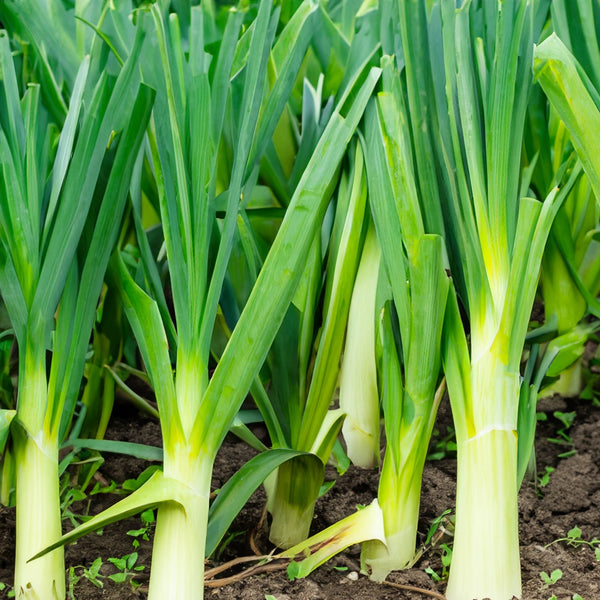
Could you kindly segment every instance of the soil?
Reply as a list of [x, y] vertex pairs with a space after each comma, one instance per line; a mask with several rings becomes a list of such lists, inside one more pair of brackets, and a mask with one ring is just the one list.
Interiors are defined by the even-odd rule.
[[[547, 600], [553, 595], [559, 600], [571, 600], [575, 593], [585, 600], [600, 599], [600, 561], [591, 545], [560, 542], [574, 526], [580, 528], [582, 541], [600, 537], [600, 410], [589, 401], [556, 399], [540, 401], [538, 409], [549, 417], [539, 423], [536, 446], [537, 472], [543, 474], [547, 467], [553, 468], [546, 486], [536, 488], [533, 483], [524, 482], [519, 497], [523, 600]], [[256, 575], [219, 587], [205, 587], [205, 598], [220, 600], [265, 600], [265, 595], [272, 595], [278, 600], [343, 600], [392, 599], [421, 600], [431, 597], [420, 591], [412, 591], [375, 583], [359, 573], [360, 547], [352, 548], [322, 566], [307, 579], [289, 582], [285, 570]], [[91, 533], [66, 549], [67, 568], [75, 577], [68, 578], [70, 599], [85, 600], [93, 599], [124, 600], [147, 598], [152, 540], [140, 540], [136, 565], [146, 567], [123, 583], [114, 583], [107, 576], [118, 571], [107, 559], [122, 557], [134, 551], [133, 537], [125, 532], [143, 527], [138, 516], [105, 528], [101, 535]], [[312, 532], [317, 532], [353, 512], [357, 504], [368, 504], [377, 495], [377, 472], [351, 468], [340, 478], [334, 468], [327, 467], [327, 479], [336, 479], [335, 484], [317, 504]], [[454, 507], [456, 464], [450, 452], [444, 458], [427, 462], [424, 474], [419, 534], [421, 547], [433, 520]], [[270, 551], [264, 532], [258, 525], [262, 515], [265, 498], [262, 490], [257, 490], [230, 528], [231, 540], [209, 564], [208, 568], [238, 556], [252, 556], [250, 537], [263, 553]], [[442, 556], [443, 544], [451, 544], [451, 522], [444, 520], [446, 534], [433, 546], [422, 547], [423, 554], [413, 568], [389, 575], [389, 582], [430, 590], [442, 598], [445, 581], [435, 582], [426, 569], [443, 576]], [[106, 437], [160, 446], [159, 424], [130, 414], [121, 407]], [[230, 435], [218, 455], [212, 484], [218, 489], [252, 453], [244, 443]], [[0, 507], [0, 583], [12, 580], [14, 537], [14, 509]], [[147, 462], [108, 453], [98, 475], [105, 482], [121, 482], [138, 476], [148, 466]], [[70, 507], [75, 512], [93, 514], [107, 507], [120, 497], [112, 492], [92, 495]], [[559, 445], [547, 439], [559, 437], [560, 421], [553, 416], [555, 411], [578, 412], [566, 435], [573, 441]], [[103, 562], [98, 579], [103, 588], [96, 587], [83, 574], [99, 556]], [[450, 420], [448, 408], [444, 403], [440, 409], [437, 443], [443, 437]], [[545, 587], [539, 573], [552, 573], [556, 569], [562, 570], [562, 577], [553, 585]], [[0, 598], [7, 598], [8, 587], [0, 594]], [[217, 576], [230, 576], [235, 570]]]

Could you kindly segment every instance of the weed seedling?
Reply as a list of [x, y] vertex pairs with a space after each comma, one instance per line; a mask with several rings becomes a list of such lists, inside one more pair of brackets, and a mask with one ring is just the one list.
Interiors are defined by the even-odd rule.
[[589, 362], [588, 366], [589, 368], [585, 370], [585, 376], [586, 386], [579, 396], [583, 400], [590, 400], [593, 407], [600, 407], [600, 391], [598, 388], [598, 384], [600, 381], [600, 358], [594, 357]]
[[563, 453], [559, 454], [559, 458], [565, 458], [574, 455], [575, 451], [573, 448], [573, 441], [571, 437], [568, 433], [568, 431], [573, 423], [577, 412], [568, 412], [554, 411], [553, 416], [561, 422], [562, 426], [561, 428], [557, 430], [557, 438], [548, 438], [548, 441], [558, 445], [569, 446], [571, 449]]
[[590, 541], [582, 539], [582, 530], [576, 526], [567, 532], [567, 537], [559, 538], [546, 545], [546, 547], [559, 542], [566, 542], [568, 545], [576, 548], [585, 545], [593, 549], [597, 560], [600, 561], [600, 539], [594, 538]]
[[14, 589], [10, 586], [9, 585], [2, 582], [0, 582], [0, 592], [6, 592], [7, 594], [7, 598], [13, 598], [15, 597], [15, 593]]
[[430, 567], [426, 568], [425, 571], [432, 579], [436, 583], [447, 580], [449, 572], [449, 568], [451, 563], [452, 557], [452, 549], [449, 545], [445, 543], [441, 545], [442, 554], [441, 555], [442, 569], [440, 573], [436, 572], [435, 570]]
[[540, 577], [544, 583], [543, 588], [544, 590], [550, 586], [555, 584], [558, 580], [562, 578], [562, 571], [559, 569], [555, 569], [549, 575], [544, 571], [540, 572]]
[[138, 554], [137, 552], [133, 552], [120, 558], [109, 558], [108, 561], [114, 565], [118, 570], [120, 572], [107, 576], [113, 581], [117, 583], [123, 583], [129, 579], [131, 585], [135, 588], [139, 586], [139, 583], [135, 582], [134, 578], [137, 574], [145, 569], [145, 565], [136, 565]]
[[86, 493], [78, 486], [72, 484], [69, 474], [65, 473], [62, 477], [60, 483], [61, 487], [60, 491], [61, 495], [61, 510], [62, 520], [69, 520], [74, 528], [84, 521], [87, 514], [87, 509], [85, 514], [79, 514], [73, 511], [73, 506], [75, 503], [86, 499]]
[[538, 487], [541, 488], [545, 487], [548, 485], [551, 473], [555, 471], [554, 467], [547, 466], [546, 465], [544, 474], [540, 475], [538, 479]]
[[[103, 588], [102, 576], [99, 573], [103, 563], [101, 557], [97, 557], [89, 568], [82, 565], [70, 567], [68, 573], [68, 583], [67, 600], [76, 600], [74, 591], [75, 587], [83, 577], [98, 588]], [[79, 568], [83, 570], [82, 574], [78, 576], [77, 571]]]
[[447, 458], [455, 458], [457, 449], [455, 431], [453, 427], [446, 425], [446, 434], [442, 437], [440, 432], [436, 428], [432, 435], [432, 440], [436, 441], [427, 457], [427, 460], [439, 460]]
[[453, 517], [448, 517], [452, 513], [451, 509], [448, 509], [432, 521], [425, 542], [425, 546], [431, 543], [434, 547], [444, 535], [448, 534], [452, 537], [454, 528], [453, 521]]
[[132, 542], [134, 549], [138, 549], [140, 545], [140, 540], [149, 541], [149, 535], [155, 520], [154, 512], [151, 508], [141, 513], [140, 517], [142, 522], [142, 527], [135, 530], [130, 530], [126, 532], [126, 534], [135, 538]]

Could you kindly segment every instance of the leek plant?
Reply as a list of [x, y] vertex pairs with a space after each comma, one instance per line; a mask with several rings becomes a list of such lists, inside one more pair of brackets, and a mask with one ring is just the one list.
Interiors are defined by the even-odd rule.
[[[348, 151], [347, 166], [342, 172], [336, 201], [331, 203], [321, 229], [315, 235], [303, 278], [258, 380], [254, 384], [251, 391], [269, 432], [273, 449], [291, 449], [305, 453], [283, 464], [265, 483], [268, 498], [267, 507], [272, 516], [270, 539], [279, 547], [288, 548], [304, 539], [308, 534], [316, 500], [323, 484], [324, 468], [334, 447], [338, 453], [341, 449], [336, 440], [342, 421], [340, 410], [329, 410], [338, 381], [339, 367], [352, 290], [368, 221], [365, 214], [366, 198], [362, 150], [358, 148]], [[329, 70], [319, 81], [316, 89], [304, 82], [301, 132], [298, 136], [296, 157], [285, 169], [279, 157], [286, 153], [268, 153], [269, 175], [284, 203], [286, 195], [294, 190], [333, 107], [332, 97], [321, 110], [323, 92], [328, 86]], [[369, 15], [350, 20], [349, 44], [321, 6], [316, 23], [317, 28], [327, 26], [335, 32], [341, 45], [331, 49], [346, 66], [337, 95], [343, 98], [378, 48], [371, 28], [367, 26]], [[246, 251], [248, 264], [261, 262], [260, 254]], [[378, 457], [379, 409], [376, 405], [377, 448], [374, 453]], [[313, 46], [328, 43], [314, 36]], [[254, 439], [253, 447], [260, 449], [261, 444]], [[354, 36], [354, 25], [361, 30]]]
[[[121, 256], [115, 257], [112, 271], [157, 399], [164, 444], [164, 466], [136, 492], [47, 548], [46, 552], [95, 528], [151, 506], [159, 505], [148, 598], [187, 600], [203, 598], [202, 581], [212, 465], [217, 451], [260, 368], [302, 276], [305, 261], [331, 195], [331, 182], [377, 80], [377, 71], [367, 73], [361, 84], [351, 87], [332, 115], [296, 188], [276, 238], [230, 340], [210, 379], [209, 370], [211, 339], [239, 213], [244, 211], [260, 156], [276, 124], [296, 75], [289, 72], [303, 55], [302, 38], [308, 35], [307, 24], [317, 5], [305, 1], [288, 25], [285, 69], [271, 90], [266, 89], [266, 68], [279, 14], [271, 11], [271, 2], [261, 2], [256, 19], [237, 42], [244, 14], [231, 10], [213, 69], [205, 47], [203, 7], [192, 8], [187, 53], [175, 15], [166, 23], [157, 6], [150, 8], [158, 45], [148, 47], [141, 69], [158, 86], [155, 113], [148, 137], [158, 191], [175, 317], [173, 325], [151, 296], [153, 284], [151, 260], [144, 267], [146, 292], [131, 275]], [[221, 169], [219, 153], [225, 117], [234, 118], [226, 125], [237, 129], [229, 178]], [[175, 370], [173, 374], [167, 331], [172, 327], [175, 337]], [[140, 13], [141, 27], [150, 26]]]
[[[594, 327], [582, 321], [587, 314], [599, 315], [596, 298], [600, 290], [600, 246], [594, 238], [599, 216], [598, 201], [585, 174], [575, 185], [558, 214], [546, 248], [542, 269], [541, 286], [547, 323], [554, 322], [558, 335], [579, 333], [580, 344], [578, 354], [573, 354], [574, 361], [544, 393], [558, 392], [566, 396], [576, 396], [581, 390], [583, 381], [581, 361], [585, 341]], [[568, 2], [559, 1], [551, 3], [552, 27], [574, 55], [595, 89], [600, 86], [600, 58], [595, 27], [598, 9], [591, 1]], [[530, 103], [532, 139], [528, 153], [532, 157], [537, 154], [532, 184], [544, 194], [550, 187], [552, 177], [558, 170], [565, 154], [572, 149], [571, 139], [564, 123], [539, 90], [537, 101]]]
[[430, 438], [443, 388], [437, 393], [441, 367], [441, 339], [448, 288], [448, 278], [444, 269], [443, 241], [439, 235], [426, 233], [421, 206], [426, 207], [425, 197], [421, 195], [428, 183], [419, 179], [428, 175], [426, 170], [416, 171], [412, 156], [418, 156], [405, 124], [410, 122], [402, 88], [400, 74], [392, 57], [383, 57], [383, 88], [370, 108], [365, 126], [370, 199], [398, 321], [399, 339], [395, 340], [390, 305], [384, 309], [380, 324], [382, 375], [382, 399], [387, 443], [379, 482], [378, 503], [382, 510], [386, 544], [374, 542], [363, 544], [362, 560], [374, 579], [383, 580], [390, 571], [407, 567], [415, 556], [422, 474]]
[[[284, 556], [302, 559], [290, 564], [289, 575], [302, 578], [332, 555], [352, 544], [363, 542], [361, 564], [374, 580], [382, 581], [390, 571], [409, 567], [415, 557], [422, 474], [433, 425], [444, 387], [438, 386], [441, 375], [441, 340], [449, 281], [445, 271], [443, 242], [439, 234], [426, 234], [421, 205], [426, 206], [420, 190], [426, 189], [428, 182], [419, 180], [413, 161], [412, 137], [405, 125], [410, 122], [402, 89], [401, 76], [394, 58], [387, 56], [382, 59], [383, 89], [368, 107], [365, 124], [365, 146], [369, 200], [375, 226], [368, 231], [365, 249], [375, 257], [375, 273], [370, 273], [370, 311], [360, 314], [364, 322], [377, 322], [379, 379], [387, 442], [380, 478], [378, 497], [372, 504], [285, 552]], [[379, 401], [376, 393], [373, 404], [366, 411], [363, 405], [369, 398], [356, 398], [362, 404], [358, 409], [345, 405], [350, 414], [371, 411], [368, 426], [379, 428]], [[360, 360], [367, 361], [375, 350], [362, 338]], [[379, 253], [384, 267], [379, 285], [377, 281]], [[372, 440], [368, 441], [367, 455], [373, 455]], [[384, 301], [377, 318], [374, 309]]]
[[[340, 362], [354, 284], [369, 219], [366, 210], [366, 192], [362, 149], [358, 146], [348, 153], [348, 168], [342, 172], [331, 232], [325, 222], [322, 233], [315, 236], [307, 270], [295, 297], [291, 313], [298, 311], [297, 324], [292, 313], [281, 334], [274, 355], [287, 358], [283, 361], [274, 362], [271, 367], [273, 387], [270, 408], [264, 400], [264, 394], [255, 397], [262, 412], [273, 411], [279, 421], [269, 430], [274, 447], [285, 447], [313, 454], [293, 459], [279, 468], [273, 485], [267, 485], [268, 509], [272, 516], [270, 540], [281, 548], [288, 548], [302, 541], [308, 535], [316, 501], [323, 481], [324, 467], [330, 457], [343, 420], [344, 402], [340, 394], [340, 410], [330, 410], [340, 373]], [[344, 14], [330, 13], [320, 6], [312, 47], [324, 71], [323, 85], [319, 93], [335, 92], [337, 98], [344, 98], [360, 74], [372, 60], [378, 48], [377, 29], [372, 23], [378, 11], [350, 11]], [[303, 135], [291, 180], [306, 153], [304, 122]], [[370, 451], [378, 457], [378, 418]], [[289, 334], [298, 351], [289, 356]], [[322, 297], [322, 316], [320, 321], [316, 313]], [[348, 383], [346, 379], [343, 394], [348, 397]], [[332, 82], [337, 82], [337, 89], [330, 88]]]
[[[79, 68], [64, 125], [58, 137], [40, 103], [40, 87], [32, 84], [21, 101], [7, 35], [0, 34], [0, 54], [2, 78], [0, 152], [3, 203], [0, 208], [0, 287], [19, 349], [19, 373], [17, 405], [11, 428], [16, 494], [16, 528], [15, 589], [17, 598], [45, 598], [63, 600], [65, 593], [64, 555], [60, 549], [36, 560], [31, 558], [62, 532], [58, 478], [58, 449], [78, 395], [96, 305], [109, 256], [117, 235], [127, 195], [129, 172], [136, 158], [152, 103], [152, 94], [147, 87], [140, 88], [135, 66], [143, 37], [139, 38], [130, 59], [116, 81], [105, 74], [95, 84], [89, 80], [89, 59], [84, 60]], [[47, 350], [52, 351], [49, 374], [47, 370]], [[87, 92], [90, 103], [82, 102]]]
[[[273, 517], [269, 539], [279, 547], [288, 548], [308, 537], [316, 500], [324, 479], [324, 469], [339, 433], [343, 418], [340, 410], [329, 410], [338, 380], [339, 367], [353, 286], [359, 261], [365, 220], [366, 188], [362, 151], [357, 145], [350, 168], [341, 177], [335, 217], [328, 243], [327, 266], [323, 277], [321, 230], [315, 236], [303, 279], [294, 299], [293, 306], [276, 343], [271, 369], [272, 385], [271, 403], [278, 418], [278, 430], [271, 432], [274, 447], [285, 447], [311, 453], [311, 457], [299, 457], [279, 467], [274, 485], [269, 494], [268, 509]], [[316, 310], [320, 295], [324, 295], [322, 320], [318, 319]], [[290, 352], [290, 339], [298, 351]], [[266, 409], [261, 401], [259, 408]]]
[[[428, 216], [427, 228], [443, 230], [440, 209], [430, 210], [426, 199], [437, 194], [437, 181], [427, 177], [436, 171], [428, 148], [432, 143], [420, 124], [425, 108], [412, 97], [413, 111], [409, 114], [405, 103], [400, 74], [393, 58], [388, 56], [382, 60], [383, 90], [369, 108], [365, 125], [365, 148], [369, 198], [375, 229], [368, 232], [365, 247], [370, 266], [367, 310], [360, 315], [367, 335], [359, 341], [358, 361], [365, 363], [375, 359], [375, 349], [368, 336], [375, 336], [374, 325], [378, 322], [380, 386], [387, 442], [380, 480], [378, 499], [366, 510], [361, 510], [286, 552], [289, 557], [309, 553], [310, 557], [292, 564], [292, 576], [304, 576], [334, 553], [353, 543], [363, 542], [362, 563], [374, 579], [383, 580], [390, 571], [409, 566], [415, 554], [422, 473], [429, 440], [442, 391], [436, 392], [440, 376], [442, 326], [448, 289], [448, 279], [444, 270], [444, 255], [442, 237], [427, 232], [424, 214]], [[340, 404], [354, 423], [362, 419], [361, 428], [379, 432], [379, 402], [376, 381], [370, 385], [376, 392], [351, 399], [360, 405], [356, 407], [340, 396]], [[379, 447], [373, 448], [373, 436], [367, 436], [365, 455], [372, 460]], [[378, 319], [375, 307], [380, 308], [385, 297], [394, 299], [380, 311], [384, 316]], [[383, 274], [378, 285], [379, 252], [383, 255]], [[385, 22], [389, 7], [382, 7], [381, 21]], [[413, 118], [414, 133], [407, 131]], [[342, 367], [342, 387], [346, 376]], [[386, 50], [394, 50], [391, 41]], [[423, 169], [416, 169], [415, 159]]]
[[426, 29], [428, 33], [419, 46], [417, 37], [404, 36], [402, 41], [407, 63], [428, 52], [426, 74], [406, 80], [416, 98], [430, 98], [430, 113], [421, 127], [437, 132], [436, 154], [440, 169], [438, 179], [443, 184], [437, 199], [445, 214], [446, 243], [453, 279], [469, 319], [469, 329], [463, 324], [456, 295], [450, 292], [442, 342], [443, 361], [456, 430], [458, 451], [458, 472], [455, 538], [447, 591], [448, 600], [480, 599], [507, 600], [521, 595], [518, 531], [517, 468], [519, 390], [521, 385], [520, 364], [544, 248], [554, 216], [576, 175], [559, 191], [555, 187], [543, 203], [520, 195], [521, 174], [520, 163], [526, 107], [531, 88], [534, 35], [534, 3], [530, 1], [468, 2], [458, 6], [454, 0], [441, 0], [427, 14], [424, 5], [406, 12], [406, 31]]
[[[595, 237], [599, 214], [597, 196], [598, 188], [594, 188], [586, 171], [565, 202], [558, 215], [552, 230], [544, 259], [541, 282], [547, 321], [555, 318], [558, 333], [579, 332], [580, 341], [578, 355], [574, 355], [575, 361], [545, 393], [557, 391], [565, 395], [576, 396], [582, 388], [581, 358], [586, 340], [594, 325], [582, 321], [588, 313], [599, 317], [597, 296], [600, 291], [600, 247]], [[566, 2], [552, 2], [551, 11], [553, 28], [572, 55], [566, 62], [580, 71], [582, 79], [594, 95], [600, 85], [600, 54], [597, 43], [596, 24], [599, 15], [597, 6], [588, 1]], [[538, 117], [534, 122], [539, 123], [536, 134], [546, 142], [547, 152], [540, 150], [536, 166], [536, 172], [551, 173], [560, 164], [561, 154], [572, 148], [568, 117], [556, 107], [556, 95], [548, 89], [548, 76], [539, 79], [552, 102], [549, 109], [543, 106], [543, 110], [551, 115], [549, 133], [539, 132], [545, 120]], [[541, 47], [553, 46], [553, 40]], [[566, 73], [561, 76], [567, 82]]]

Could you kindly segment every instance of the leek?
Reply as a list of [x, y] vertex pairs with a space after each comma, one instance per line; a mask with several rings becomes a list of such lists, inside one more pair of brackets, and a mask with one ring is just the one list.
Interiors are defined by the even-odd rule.
[[340, 390], [339, 394], [340, 408], [345, 414], [342, 432], [346, 446], [346, 452], [353, 464], [365, 468], [371, 468], [379, 465], [380, 453], [380, 415], [375, 350], [375, 333], [376, 296], [381, 254], [374, 227], [370, 227], [367, 233], [353, 289], [348, 318], [348, 323], [340, 376]]
[[[7, 36], [0, 35], [3, 92], [2, 103], [4, 118], [0, 135], [3, 203], [0, 209], [0, 286], [19, 348], [19, 378], [17, 407], [12, 434], [16, 480], [17, 536], [15, 566], [15, 587], [17, 598], [43, 598], [63, 600], [65, 593], [64, 559], [61, 549], [35, 561], [30, 559], [61, 532], [58, 474], [58, 452], [64, 425], [68, 423], [79, 388], [98, 295], [125, 204], [128, 182], [127, 171], [132, 167], [149, 114], [152, 96], [147, 88], [141, 89], [134, 105], [139, 84], [134, 69], [140, 42], [116, 83], [103, 76], [92, 91], [88, 109], [84, 111], [82, 99], [88, 82], [89, 59], [82, 61], [49, 179], [51, 131], [40, 103], [40, 86], [31, 86], [20, 104]], [[87, 244], [82, 242], [81, 251], [90, 250], [79, 271], [75, 254], [95, 193], [107, 200], [95, 209], [95, 232]], [[121, 134], [108, 181], [96, 186], [112, 130]], [[47, 374], [46, 355], [53, 337], [51, 368]], [[126, 126], [131, 114], [136, 117]]]
[[[427, 24], [431, 54], [428, 83], [419, 89], [419, 81], [407, 81], [421, 98], [432, 93], [432, 116], [425, 124], [439, 131], [436, 153], [443, 184], [438, 199], [447, 217], [446, 243], [453, 279], [469, 316], [470, 334], [469, 341], [461, 318], [455, 293], [450, 292], [442, 342], [443, 361], [457, 435], [458, 471], [455, 539], [447, 592], [448, 600], [480, 599], [507, 600], [521, 595], [518, 532], [517, 487], [517, 419], [521, 380], [520, 363], [544, 247], [553, 219], [570, 185], [552, 191], [543, 203], [519, 196], [520, 162], [526, 107], [531, 88], [533, 55], [533, 2], [511, 0], [500, 3], [490, 0], [463, 3], [459, 8], [454, 0], [443, 0], [432, 7]], [[405, 54], [417, 55], [411, 38], [402, 39]], [[423, 23], [427, 15], [422, 7], [419, 20]]]
[[[596, 298], [600, 290], [600, 246], [594, 238], [599, 214], [597, 196], [586, 173], [578, 182], [560, 210], [550, 236], [544, 258], [541, 282], [547, 322], [554, 318], [558, 335], [583, 330], [578, 325], [586, 314], [600, 315]], [[585, 102], [585, 96], [596, 97], [600, 79], [600, 54], [597, 43], [596, 28], [597, 6], [587, 0], [568, 2], [560, 1], [551, 3], [552, 24], [559, 37], [573, 56], [565, 59], [560, 77], [567, 82], [569, 70], [578, 70], [584, 86], [588, 88], [576, 102]], [[557, 98], [549, 87], [549, 76], [543, 75], [540, 80], [552, 103], [548, 109], [545, 104], [536, 112], [547, 112], [551, 115], [548, 126], [549, 132], [539, 132], [546, 120], [539, 117], [532, 123], [537, 124], [536, 137], [546, 142], [547, 152], [540, 152], [535, 171], [555, 172], [563, 156], [571, 147], [570, 128], [573, 128], [573, 120], [566, 116], [563, 108], [554, 108]], [[566, 396], [576, 396], [581, 390], [583, 384], [581, 358], [587, 336], [582, 334], [579, 355], [551, 386], [542, 392], [547, 395], [556, 392]], [[542, 56], [543, 48], [553, 45], [554, 37], [540, 47], [538, 56]], [[540, 61], [536, 61], [536, 71], [540, 72]], [[574, 129], [575, 138], [580, 137]]]
[[[401, 569], [410, 565], [415, 555], [422, 475], [428, 446], [441, 394], [436, 392], [440, 377], [442, 327], [448, 289], [448, 279], [445, 272], [442, 240], [438, 235], [425, 233], [425, 192], [432, 184], [425, 179], [432, 169], [430, 163], [426, 170], [417, 170], [412, 157], [421, 155], [413, 146], [406, 125], [409, 121], [409, 112], [405, 104], [400, 75], [390, 56], [382, 58], [383, 88], [367, 114], [366, 131], [367, 163], [371, 204], [376, 228], [381, 242], [383, 260], [398, 320], [399, 340], [393, 333], [391, 306], [385, 306], [380, 322], [382, 377], [382, 398], [387, 444], [379, 481], [378, 499], [383, 515], [386, 546], [373, 542], [363, 545], [362, 561], [374, 580], [383, 580], [391, 570]], [[422, 147], [426, 141], [416, 133], [414, 144]]]
[[[360, 147], [356, 145], [349, 175], [343, 174], [338, 195], [338, 205], [328, 250], [329, 256], [326, 269], [322, 326], [315, 331], [315, 310], [321, 290], [322, 273], [319, 242], [320, 232], [311, 252], [307, 272], [294, 301], [301, 310], [296, 334], [298, 349], [296, 363], [284, 371], [289, 379], [281, 382], [281, 373], [272, 373], [277, 393], [281, 395], [287, 386], [294, 391], [279, 399], [279, 412], [288, 411], [288, 419], [281, 419], [281, 428], [289, 433], [288, 438], [281, 441], [275, 439], [275, 444], [282, 443], [291, 448], [313, 453], [317, 460], [301, 457], [280, 467], [268, 505], [273, 518], [270, 533], [270, 540], [281, 548], [288, 548], [300, 542], [308, 536], [316, 501], [324, 478], [324, 470], [341, 427], [343, 417], [340, 410], [329, 410], [337, 383], [345, 329], [347, 322], [353, 283], [358, 265], [366, 203], [366, 191], [362, 153]], [[287, 347], [284, 356], [290, 355]]]

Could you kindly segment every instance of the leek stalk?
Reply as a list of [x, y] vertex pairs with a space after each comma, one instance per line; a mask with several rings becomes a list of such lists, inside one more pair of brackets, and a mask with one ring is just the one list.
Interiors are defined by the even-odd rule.
[[[82, 61], [52, 166], [49, 151], [52, 129], [39, 126], [48, 122], [39, 102], [40, 86], [31, 86], [20, 104], [7, 36], [0, 35], [0, 57], [4, 87], [3, 112], [11, 117], [3, 125], [0, 137], [0, 160], [4, 174], [0, 218], [0, 286], [19, 348], [19, 386], [13, 432], [14, 465], [16, 473], [17, 540], [15, 562], [15, 588], [17, 598], [44, 598], [63, 600], [66, 591], [62, 549], [34, 561], [32, 557], [61, 532], [58, 472], [58, 446], [72, 415], [84, 367], [86, 353], [104, 273], [120, 225], [128, 186], [128, 170], [132, 168], [150, 111], [153, 96], [147, 88], [140, 88], [134, 66], [143, 38], [138, 38], [129, 60], [116, 81], [103, 76], [92, 89], [89, 85], [89, 58]], [[79, 241], [85, 224], [95, 229], [89, 240]], [[120, 136], [107, 155], [107, 143], [113, 130]], [[50, 372], [46, 373], [47, 350], [52, 349]], [[90, 98], [86, 109], [82, 102], [86, 86]], [[78, 248], [84, 257], [80, 268], [76, 256]], [[104, 164], [103, 180], [98, 180]]]
[[[577, 175], [576, 171], [559, 193], [555, 187], [543, 203], [520, 196], [520, 161], [526, 109], [532, 81], [534, 3], [529, 1], [465, 2], [458, 9], [454, 0], [443, 0], [428, 16], [429, 46], [440, 53], [431, 57], [430, 68], [439, 145], [437, 151], [444, 183], [439, 199], [448, 215], [447, 247], [453, 279], [470, 320], [470, 339], [468, 343], [455, 293], [450, 293], [442, 342], [442, 354], [457, 436], [458, 458], [457, 509], [454, 549], [447, 590], [448, 600], [478, 599], [507, 600], [521, 595], [517, 518], [517, 426], [520, 384], [520, 362], [539, 275], [543, 250], [555, 215]], [[405, 52], [413, 53], [410, 40], [404, 40]]]

